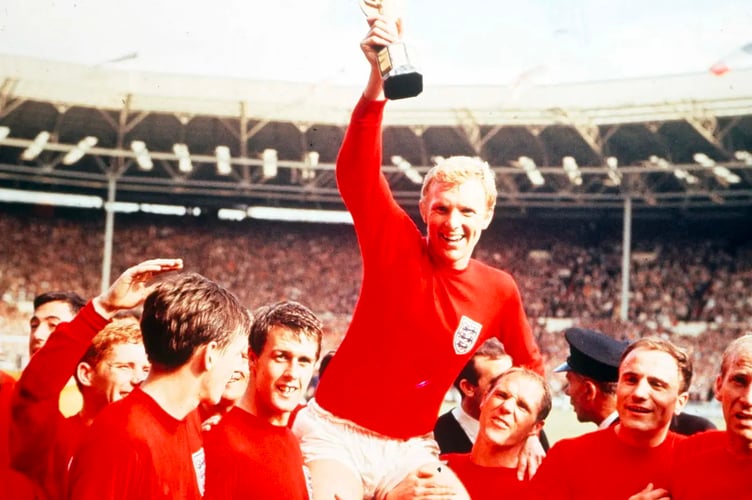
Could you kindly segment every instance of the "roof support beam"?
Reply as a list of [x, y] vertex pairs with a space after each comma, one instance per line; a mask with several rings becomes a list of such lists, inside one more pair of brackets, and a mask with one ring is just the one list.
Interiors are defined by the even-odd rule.
[[457, 120], [459, 127], [463, 132], [465, 138], [477, 156], [480, 156], [480, 151], [482, 145], [480, 127], [472, 112], [468, 109], [457, 109], [456, 114]]

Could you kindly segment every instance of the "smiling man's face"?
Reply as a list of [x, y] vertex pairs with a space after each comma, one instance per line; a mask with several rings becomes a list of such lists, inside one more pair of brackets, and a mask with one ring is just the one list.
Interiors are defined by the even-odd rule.
[[637, 348], [630, 352], [620, 364], [617, 390], [617, 408], [621, 424], [628, 429], [647, 434], [660, 434], [669, 427], [672, 416], [686, 404], [687, 392], [681, 393], [681, 380], [677, 360], [667, 352], [642, 348]]

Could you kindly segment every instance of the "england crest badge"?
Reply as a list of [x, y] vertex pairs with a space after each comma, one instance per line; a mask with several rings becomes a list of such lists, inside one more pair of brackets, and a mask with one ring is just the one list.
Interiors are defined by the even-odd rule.
[[477, 342], [482, 328], [481, 324], [463, 315], [455, 332], [454, 331], [453, 344], [454, 350], [457, 355], [463, 355], [469, 352]]

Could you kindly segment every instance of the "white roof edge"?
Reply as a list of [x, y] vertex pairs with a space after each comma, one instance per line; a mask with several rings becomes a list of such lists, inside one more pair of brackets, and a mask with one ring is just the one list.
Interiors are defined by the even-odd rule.
[[[547, 124], [580, 122], [594, 124], [619, 123], [675, 119], [690, 115], [734, 116], [752, 113], [752, 68], [717, 76], [709, 72], [704, 73], [647, 78], [513, 88], [508, 86], [432, 86], [429, 75], [424, 75], [425, 89], [419, 97], [390, 103], [384, 122], [393, 125], [452, 125], [472, 119], [482, 124], [514, 125]], [[330, 86], [315, 84], [132, 72], [17, 56], [0, 54], [0, 88], [10, 97], [108, 109], [121, 109], [129, 95], [131, 111], [163, 112], [238, 117], [243, 104], [248, 118], [283, 121], [346, 125], [351, 111], [363, 88], [359, 86]]]

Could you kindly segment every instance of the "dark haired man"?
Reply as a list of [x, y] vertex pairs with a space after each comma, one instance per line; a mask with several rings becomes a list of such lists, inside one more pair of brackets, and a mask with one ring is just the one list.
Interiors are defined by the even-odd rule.
[[71, 321], [76, 314], [84, 307], [87, 301], [74, 292], [62, 291], [44, 292], [36, 296], [33, 302], [34, 312], [29, 322], [30, 327], [29, 346], [29, 354], [33, 355], [42, 347], [59, 323]]
[[297, 439], [287, 426], [291, 412], [300, 404], [313, 374], [315, 363], [320, 353], [322, 334], [322, 323], [308, 308], [296, 302], [286, 301], [261, 308], [255, 314], [250, 336], [249, 360], [251, 376], [245, 393], [235, 407], [206, 435], [207, 473], [207, 499], [232, 499], [237, 498], [305, 500], [309, 495], [302, 455]]
[[[232, 293], [210, 280], [195, 273], [188, 273], [160, 282], [144, 300], [141, 327], [145, 348], [152, 368], [145, 381], [126, 398], [110, 405], [101, 412], [85, 436], [73, 459], [69, 476], [68, 497], [78, 500], [99, 499], [130, 499], [134, 498], [200, 500], [205, 488], [205, 460], [198, 407], [201, 402], [217, 404], [236, 365], [242, 362], [251, 320], [248, 312]], [[113, 310], [112, 304], [104, 303], [105, 310]]]

